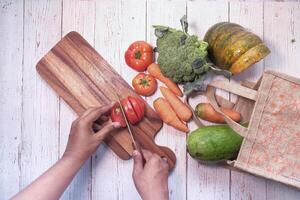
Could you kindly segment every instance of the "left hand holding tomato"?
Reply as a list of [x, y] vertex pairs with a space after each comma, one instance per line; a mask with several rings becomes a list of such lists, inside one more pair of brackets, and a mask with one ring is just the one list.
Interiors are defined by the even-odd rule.
[[149, 96], [153, 94], [156, 91], [157, 87], [157, 82], [155, 78], [152, 75], [143, 73], [139, 73], [137, 76], [136, 75], [132, 81], [132, 85], [135, 90], [137, 94], [144, 96]]

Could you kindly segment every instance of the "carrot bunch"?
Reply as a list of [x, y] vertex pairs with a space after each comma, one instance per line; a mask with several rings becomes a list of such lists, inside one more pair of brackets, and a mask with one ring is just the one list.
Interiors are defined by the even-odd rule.
[[160, 87], [160, 90], [163, 96], [156, 99], [153, 103], [154, 108], [162, 120], [167, 124], [183, 132], [189, 132], [186, 122], [192, 117], [192, 112], [186, 104], [182, 102], [178, 96], [182, 96], [182, 93], [179, 87], [171, 80], [163, 75], [161, 72], [158, 64], [153, 63], [147, 69], [149, 73], [157, 79], [164, 83], [168, 87]]

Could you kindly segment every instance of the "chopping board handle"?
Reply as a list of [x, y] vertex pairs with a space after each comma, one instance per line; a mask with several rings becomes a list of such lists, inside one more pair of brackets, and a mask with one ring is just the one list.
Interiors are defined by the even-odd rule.
[[162, 146], [158, 146], [151, 137], [147, 135], [143, 135], [143, 137], [135, 137], [138, 143], [141, 145], [142, 149], [145, 149], [157, 154], [161, 157], [163, 157], [167, 159], [167, 162], [169, 166], [169, 171], [171, 171], [175, 166], [176, 161], [176, 157], [173, 151], [166, 147]]

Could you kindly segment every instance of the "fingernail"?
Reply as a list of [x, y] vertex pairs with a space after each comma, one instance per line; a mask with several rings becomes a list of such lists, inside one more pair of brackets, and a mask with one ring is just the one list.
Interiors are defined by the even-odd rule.
[[163, 159], [166, 163], [168, 159], [166, 157], [162, 157], [162, 161]]
[[138, 155], [140, 153], [136, 150], [134, 150], [132, 154], [134, 157]]
[[113, 122], [112, 124], [114, 128], [120, 128], [121, 127], [121, 123], [119, 122]]

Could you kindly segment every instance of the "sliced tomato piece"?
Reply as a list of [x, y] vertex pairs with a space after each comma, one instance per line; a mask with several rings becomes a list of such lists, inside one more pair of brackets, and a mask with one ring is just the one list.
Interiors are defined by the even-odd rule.
[[137, 101], [136, 98], [137, 100], [137, 98], [129, 96], [128, 98], [135, 112], [139, 119], [140, 121], [143, 117], [143, 112], [140, 107], [140, 106]]
[[126, 123], [124, 118], [120, 107], [118, 103], [117, 103], [112, 107], [111, 112], [111, 120], [114, 122], [118, 122], [120, 123], [122, 127], [126, 127]]
[[121, 103], [124, 109], [124, 111], [128, 120], [131, 124], [136, 124], [139, 120], [139, 119], [134, 110], [133, 107], [130, 102], [128, 98], [128, 97], [123, 99], [122, 98]]
[[145, 110], [145, 105], [144, 101], [138, 98], [136, 98], [137, 100], [138, 105], [139, 105], [142, 112], [143, 117], [144, 116]]

